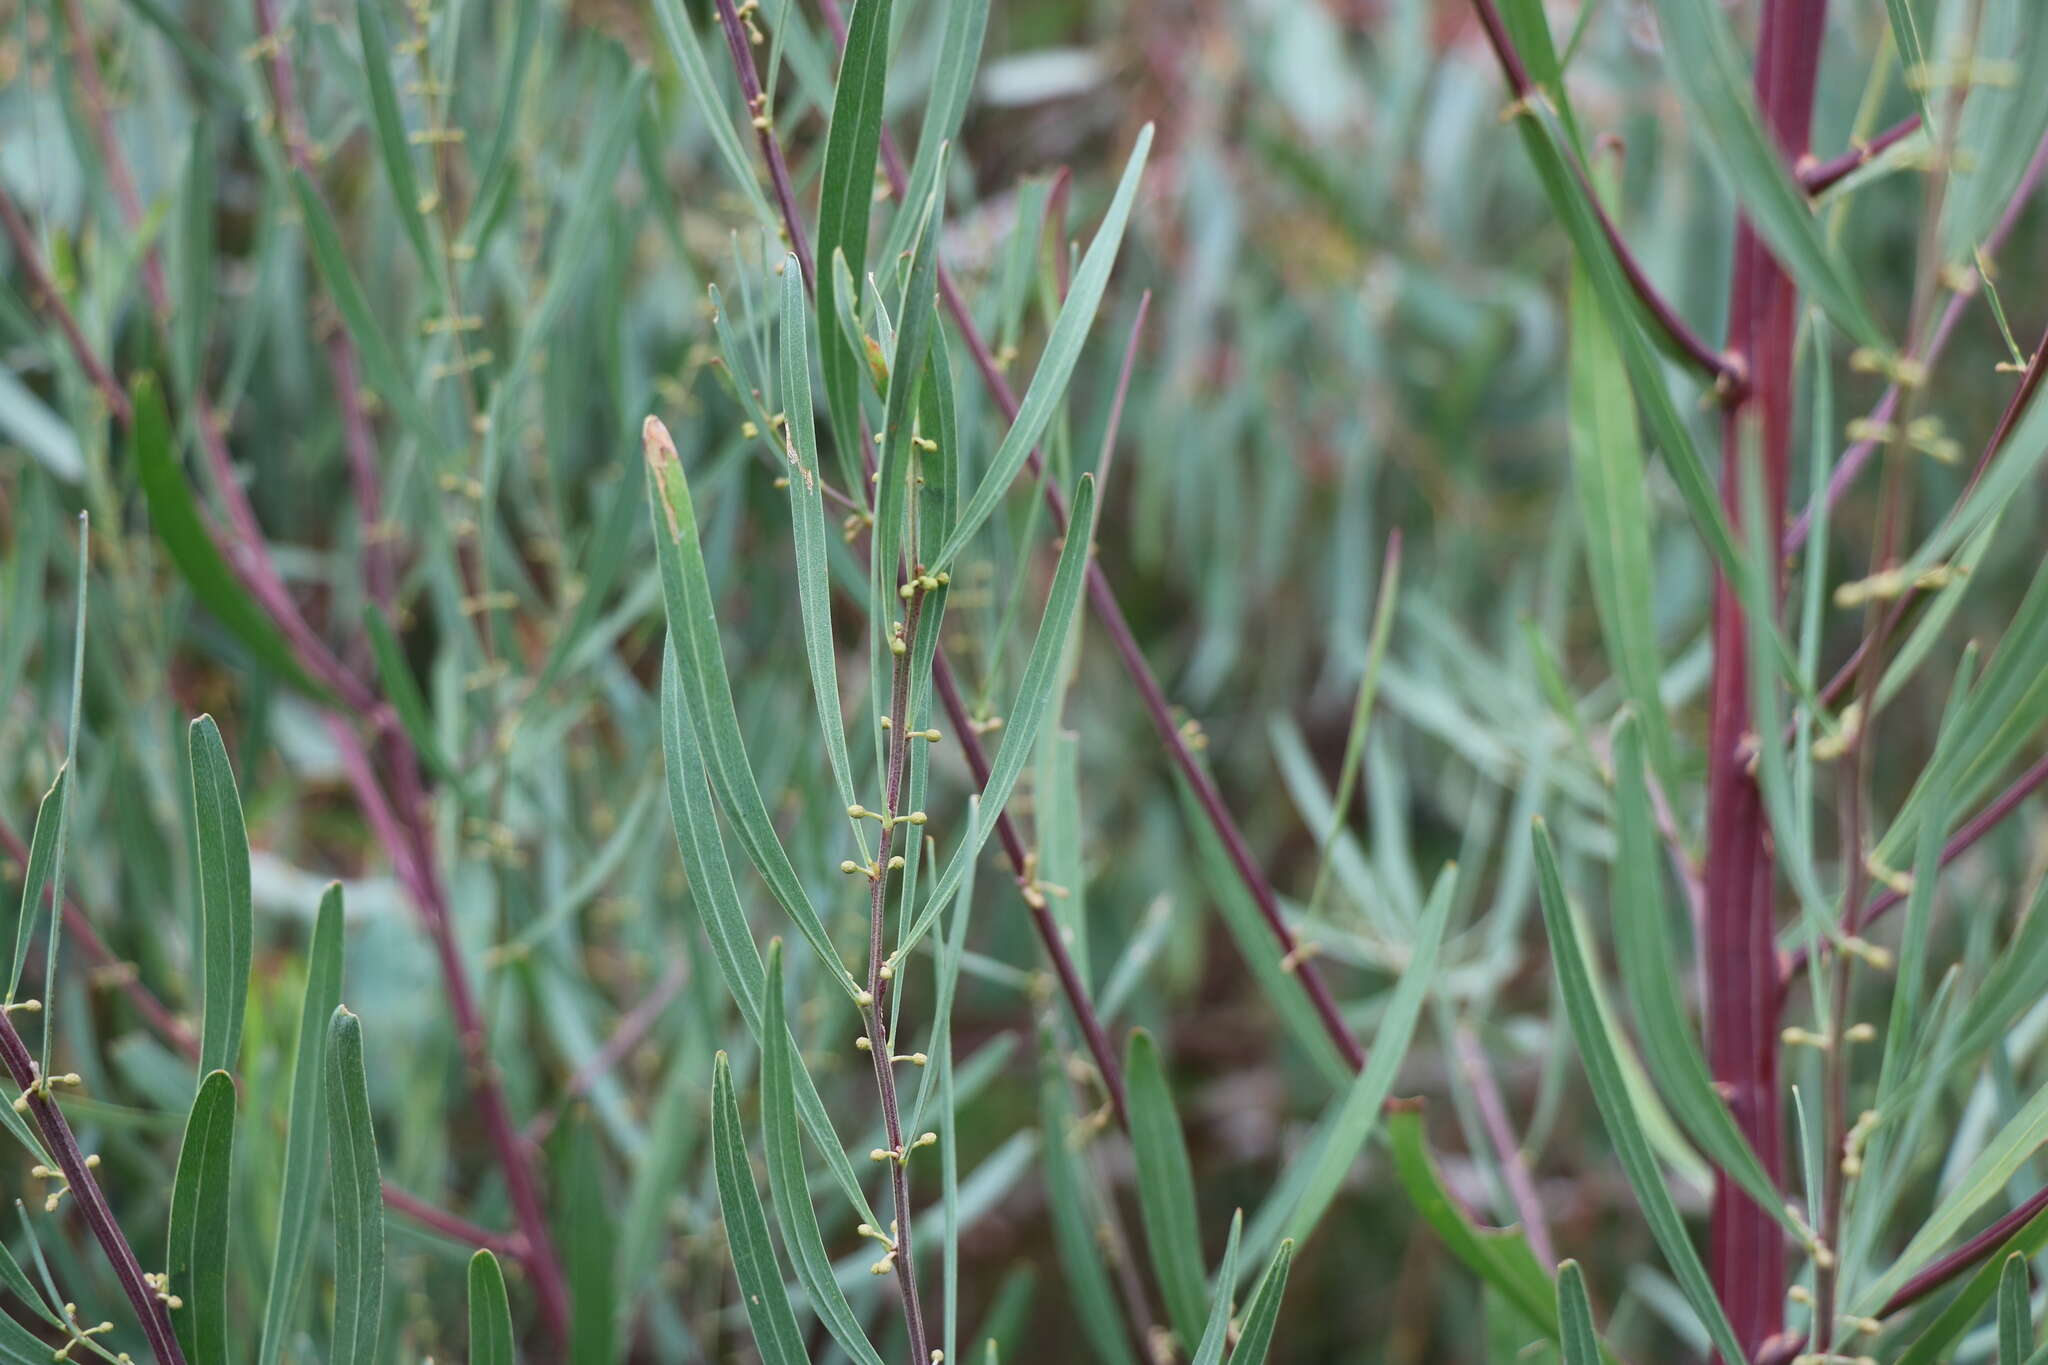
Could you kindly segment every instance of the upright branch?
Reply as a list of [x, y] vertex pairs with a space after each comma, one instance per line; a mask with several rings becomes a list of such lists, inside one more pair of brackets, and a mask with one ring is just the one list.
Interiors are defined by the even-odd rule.
[[[1051, 963], [1122, 1127], [1128, 1125], [1124, 1087], [1119, 1057], [1097, 1013], [1064, 938], [1041, 897], [1035, 895], [1034, 861], [1012, 816], [1004, 810], [996, 815], [996, 835], [1031, 915], [1034, 930]], [[941, 649], [934, 660], [933, 683], [977, 785], [985, 785], [992, 770], [989, 757], [946, 653]], [[722, 22], [740, 28], [742, 41], [733, 47], [734, 60], [741, 64], [741, 91], [760, 89], [733, 0], [715, 0]], [[800, 263], [809, 259], [809, 239], [792, 193], [781, 205], [784, 232]], [[773, 176], [787, 179], [786, 160], [771, 125], [761, 130], [764, 152]], [[942, 263], [938, 271], [942, 296], [950, 299], [957, 319], [967, 315]], [[875, 492], [871, 486], [856, 493], [864, 510], [872, 511]], [[1048, 485], [1049, 494], [1063, 511], [1064, 499]], [[969, 334], [969, 344], [987, 350], [977, 334]], [[815, 285], [810, 273], [805, 273], [806, 284]], [[1014, 400], [1008, 411], [1014, 417]], [[871, 458], [864, 448], [863, 461]]]
[[884, 809], [875, 861], [864, 870], [870, 882], [870, 926], [867, 983], [862, 1000], [867, 1016], [867, 1049], [871, 1054], [884, 1122], [887, 1147], [872, 1154], [889, 1168], [893, 1221], [888, 1249], [875, 1268], [878, 1273], [896, 1272], [910, 1341], [912, 1365], [931, 1365], [915, 1276], [908, 1166], [914, 1148], [930, 1144], [930, 1134], [905, 1143], [894, 1072], [898, 1059], [891, 1052], [889, 1000], [894, 971], [885, 956], [886, 915], [890, 874], [904, 868], [905, 858], [892, 852], [896, 827], [909, 824], [914, 839], [923, 813], [901, 811], [908, 746], [912, 736], [910, 709], [912, 647], [925, 595], [914, 579], [902, 622], [886, 623], [878, 619], [873, 628], [888, 630], [893, 661]]

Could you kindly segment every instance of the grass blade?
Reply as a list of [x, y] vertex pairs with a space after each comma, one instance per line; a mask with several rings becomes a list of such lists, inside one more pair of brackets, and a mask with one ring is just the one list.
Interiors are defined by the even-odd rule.
[[716, 1057], [713, 1080], [712, 1135], [718, 1193], [726, 1236], [755, 1343], [765, 1365], [806, 1365], [807, 1357], [786, 1290], [749, 1162], [726, 1052], [721, 1050]]
[[322, 1060], [327, 1022], [340, 1003], [343, 966], [343, 894], [339, 882], [327, 887], [317, 912], [302, 1007], [285, 1132], [285, 1156], [280, 1189], [276, 1238], [255, 1365], [275, 1365], [295, 1318], [306, 1267], [307, 1253], [318, 1213], [319, 1195], [324, 1173], [318, 1146], [325, 1126], [326, 1087], [323, 1081]]
[[191, 723], [188, 735], [203, 929], [201, 964], [203, 1003], [200, 1067], [202, 1074], [218, 1070], [233, 1071], [237, 1063], [252, 959], [253, 912], [248, 841], [240, 799], [220, 731], [211, 716], [203, 715]]
[[330, 1365], [374, 1365], [378, 1359], [385, 1272], [385, 1231], [379, 1165], [367, 1087], [360, 1020], [344, 1006], [337, 1006], [328, 1028], [325, 1061], [329, 1147], [335, 1223], [335, 1304]]
[[1574, 1036], [1598, 1108], [1653, 1235], [1684, 1294], [1724, 1361], [1739, 1362], [1747, 1360], [1720, 1304], [1664, 1180], [1627, 1089], [1616, 1050], [1600, 1010], [1589, 963], [1563, 889], [1547, 829], [1539, 819], [1533, 833], [1539, 877], [1540, 900], [1559, 983]]
[[227, 1280], [236, 1091], [230, 1074], [215, 1069], [202, 1081], [190, 1111], [176, 1168], [171, 1196], [167, 1273], [179, 1303], [172, 1311], [173, 1326], [191, 1365], [226, 1365], [228, 1358]]
[[1002, 500], [1046, 428], [1065, 393], [1101, 301], [1128, 219], [1152, 140], [1153, 128], [1148, 123], [1140, 134], [1109, 207], [1076, 272], [1023, 398], [1017, 415], [936, 558], [927, 567], [932, 575], [945, 571]]
[[1951, 1347], [1970, 1329], [2001, 1286], [2005, 1263], [2014, 1253], [2030, 1261], [2048, 1245], [2048, 1211], [2043, 1211], [2019, 1229], [1970, 1278], [1898, 1360], [1896, 1365], [1931, 1365], [1949, 1359]]
[[1521, 1230], [1480, 1229], [1470, 1222], [1458, 1200], [1450, 1193], [1427, 1150], [1419, 1106], [1413, 1103], [1390, 1112], [1387, 1123], [1396, 1174], [1412, 1205], [1452, 1254], [1553, 1342], [1559, 1340], [1556, 1304], [1549, 1274], [1532, 1253]]
[[1139, 1201], [1150, 1259], [1173, 1327], [1183, 1342], [1199, 1341], [1205, 1312], [1206, 1289], [1194, 1179], [1183, 1136], [1157, 1046], [1148, 1032], [1140, 1028], [1132, 1033], [1127, 1046], [1125, 1071], [1131, 1121], [1131, 1141], [1136, 1163]]

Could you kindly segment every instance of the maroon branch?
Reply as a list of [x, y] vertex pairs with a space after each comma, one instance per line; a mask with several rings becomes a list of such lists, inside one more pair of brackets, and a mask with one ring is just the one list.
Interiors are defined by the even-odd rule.
[[1796, 171], [1796, 178], [1809, 195], [1818, 196], [1898, 143], [1919, 130], [1922, 119], [1916, 113], [1865, 141], [1857, 143], [1847, 151], [1827, 161], [1808, 160]]

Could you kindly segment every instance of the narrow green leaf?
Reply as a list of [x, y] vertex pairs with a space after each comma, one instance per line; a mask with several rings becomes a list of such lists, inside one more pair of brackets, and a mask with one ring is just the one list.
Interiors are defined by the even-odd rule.
[[2020, 1228], [1964, 1283], [1927, 1328], [1898, 1359], [1896, 1365], [1932, 1365], [1950, 1358], [1950, 1348], [1972, 1327], [1987, 1304], [1991, 1302], [2002, 1281], [2006, 1261], [2015, 1253], [2030, 1261], [2048, 1246], [2048, 1210], [2042, 1211]]
[[470, 1260], [468, 1274], [469, 1332], [469, 1365], [516, 1365], [517, 1357], [509, 1302], [502, 1270], [495, 1256], [489, 1250], [478, 1250]]
[[718, 1194], [726, 1236], [755, 1343], [765, 1365], [808, 1365], [802, 1337], [793, 1313], [750, 1166], [726, 1052], [718, 1052], [713, 1076], [712, 1132]]
[[302, 691], [320, 700], [328, 694], [306, 677], [273, 621], [244, 590], [209, 534], [178, 461], [160, 389], [153, 377], [144, 373], [130, 384], [134, 418], [132, 441], [139, 481], [149, 508], [151, 523], [184, 580], [198, 599], [257, 660]]
[[783, 1241], [814, 1311], [843, 1350], [861, 1365], [881, 1365], [881, 1357], [867, 1339], [858, 1318], [837, 1283], [811, 1200], [798, 1131], [793, 1074], [801, 1067], [785, 1019], [780, 939], [769, 943], [765, 989], [762, 1120], [769, 1187], [783, 1232]]
[[[757, 1040], [761, 1038], [763, 969], [719, 836], [706, 766], [680, 682], [681, 667], [672, 646], [665, 651], [660, 704], [663, 743], [672, 821], [682, 857], [691, 879], [692, 896], [723, 980], [738, 1006], [742, 1021]], [[879, 1226], [807, 1071], [796, 1070], [798, 1112], [853, 1209], [866, 1221]]]
[[828, 972], [850, 998], [861, 990], [839, 957], [774, 828], [747, 757], [725, 662], [688, 481], [669, 433], [656, 418], [649, 417], [643, 429], [655, 542], [678, 685], [685, 691], [688, 712], [710, 757], [709, 778], [750, 859]]
[[1783, 1211], [1784, 1201], [1716, 1088], [1697, 1039], [1684, 1015], [1682, 994], [1669, 988], [1683, 973], [1670, 928], [1673, 913], [1666, 898], [1661, 841], [1646, 780], [1643, 735], [1639, 720], [1630, 714], [1615, 728], [1613, 744], [1614, 804], [1619, 846], [1615, 875], [1612, 921], [1621, 979], [1639, 1029], [1644, 1060], [1660, 1094], [1692, 1140], [1762, 1207], [1776, 1214], [1789, 1231], [1798, 1232]]
[[[1314, 1152], [1301, 1158], [1311, 1170], [1285, 1220], [1285, 1235], [1299, 1243], [1315, 1230], [1351, 1166], [1378, 1125], [1383, 1108], [1407, 1052], [1421, 1009], [1435, 983], [1439, 955], [1456, 885], [1456, 868], [1448, 866], [1437, 880], [1416, 927], [1416, 937], [1374, 1037], [1366, 1066], [1321, 1123]], [[1270, 1234], [1263, 1211], [1251, 1242], [1255, 1248], [1263, 1245]]]
[[[493, 126], [495, 130], [476, 178], [473, 206], [462, 228], [465, 249], [473, 256], [481, 253], [497, 225], [504, 220], [503, 208], [508, 202], [513, 162], [510, 153], [520, 131], [525, 82], [539, 33], [540, 0], [517, 0], [517, 18], [511, 53], [503, 71]], [[667, 10], [675, 0], [656, 6], [665, 28], [668, 22]]]
[[898, 211], [879, 257], [886, 263], [895, 261], [907, 248], [920, 216], [918, 209], [935, 190], [943, 192], [944, 176], [942, 166], [944, 148], [957, 136], [971, 96], [981, 54], [989, 11], [989, 0], [958, 0], [945, 6], [943, 24], [924, 114], [919, 126], [919, 141]]
[[179, 1341], [191, 1365], [224, 1365], [228, 1358], [227, 1278], [236, 1091], [231, 1075], [215, 1069], [202, 1081], [190, 1111], [174, 1177], [171, 1199], [167, 1272], [179, 1303], [170, 1315]]
[[903, 957], [953, 895], [968, 863], [978, 856], [1029, 761], [1056, 688], [1058, 666], [1082, 596], [1094, 527], [1095, 479], [1085, 472], [1077, 482], [1066, 536], [1047, 597], [1046, 606], [1011, 707], [1005, 719], [1002, 742], [980, 796], [980, 816], [972, 836], [957, 846], [897, 956]]
[[310, 1245], [319, 1210], [319, 1197], [324, 1175], [319, 1149], [326, 1122], [323, 1057], [328, 1021], [340, 1003], [343, 965], [343, 892], [338, 882], [325, 890], [318, 909], [311, 944], [285, 1128], [285, 1155], [280, 1187], [277, 1229], [256, 1365], [275, 1365], [296, 1319]]
[[1291, 1238], [1282, 1241], [1259, 1279], [1242, 1317], [1236, 1345], [1230, 1356], [1230, 1365], [1262, 1365], [1273, 1340], [1295, 1245]]
[[201, 967], [203, 1001], [200, 1067], [202, 1074], [218, 1070], [233, 1071], [237, 1064], [252, 960], [253, 913], [248, 840], [239, 796], [220, 732], [211, 716], [202, 715], [189, 726], [189, 745], [203, 932]]
[[1541, 906], [1552, 949], [1552, 957], [1574, 1036], [1599, 1111], [1655, 1239], [1680, 1288], [1725, 1361], [1738, 1362], [1747, 1360], [1721, 1307], [1663, 1177], [1628, 1092], [1616, 1050], [1597, 1000], [1589, 966], [1561, 881], [1547, 829], [1539, 819], [1534, 830]]
[[610, 1201], [606, 1191], [595, 1125], [586, 1112], [572, 1114], [565, 1139], [560, 1184], [563, 1257], [570, 1295], [571, 1319], [568, 1358], [570, 1365], [613, 1365], [618, 1314], [612, 1289], [616, 1247]]
[[2031, 1287], [2026, 1255], [2016, 1250], [2005, 1257], [1998, 1287], [1998, 1359], [2001, 1365], [2023, 1365], [2033, 1352], [2034, 1337], [2030, 1303]]
[[[1040, 1029], [1040, 1118], [1047, 1198], [1050, 1205], [1055, 1245], [1072, 1300], [1072, 1311], [1087, 1342], [1102, 1365], [1137, 1365], [1115, 1300], [1097, 1231], [1101, 1221], [1094, 1213], [1085, 1168], [1076, 1149], [1076, 1120], [1060, 1055], [1049, 1029]], [[1228, 1285], [1220, 1287], [1227, 1297]]]
[[932, 574], [946, 570], [1003, 499], [1062, 400], [1099, 307], [1126, 226], [1152, 140], [1152, 125], [1147, 124], [1140, 134], [1104, 218], [1072, 278], [1071, 287], [1052, 328], [1017, 415], [938, 555], [927, 567]]
[[385, 1271], [385, 1229], [378, 1156], [368, 1096], [360, 1020], [344, 1006], [337, 1006], [328, 1029], [325, 1060], [329, 1146], [335, 1228], [334, 1326], [329, 1357], [330, 1365], [375, 1365], [378, 1359]]
[[436, 424], [416, 394], [413, 373], [398, 360], [349, 262], [340, 231], [319, 189], [301, 170], [291, 171], [291, 182], [307, 233], [316, 266], [341, 319], [362, 360], [365, 380], [406, 427], [432, 451], [442, 443]]
[[1397, 1176], [1412, 1205], [1459, 1261], [1505, 1298], [1515, 1311], [1555, 1342], [1560, 1339], [1555, 1300], [1549, 1272], [1536, 1260], [1521, 1229], [1499, 1230], [1477, 1228], [1444, 1183], [1427, 1149], [1419, 1106], [1414, 1103], [1390, 1111], [1386, 1122]]
[[364, 608], [364, 625], [381, 687], [408, 738], [429, 767], [440, 777], [458, 787], [467, 786], [467, 774], [444, 753], [425, 698], [406, 661], [399, 643], [381, 608], [372, 603]]
[[[842, 805], [852, 806], [856, 800], [837, 677], [838, 669], [830, 607], [829, 540], [823, 510], [822, 474], [818, 456], [809, 368], [810, 331], [803, 284], [794, 256], [788, 256], [783, 270], [781, 321], [781, 396], [785, 425], [785, 453], [793, 468], [786, 482], [793, 524], [799, 604], [813, 695], [828, 758]], [[863, 860], [867, 857], [864, 821], [853, 821]]]
[[427, 288], [438, 298], [442, 276], [420, 206], [421, 194], [391, 66], [391, 43], [381, 10], [382, 0], [356, 0], [358, 29], [370, 97], [370, 110], [382, 163], [396, 206], [397, 215], [417, 259]]
[[654, 11], [690, 98], [697, 106], [701, 121], [726, 168], [727, 183], [739, 187], [754, 212], [757, 224], [770, 230], [778, 224], [777, 216], [760, 187], [758, 175], [730, 115], [721, 102], [720, 90], [683, 0], [655, 0]]
[[1941, 243], [1945, 263], [1967, 266], [1999, 219], [2048, 128], [2048, 30], [2033, 0], [1986, 0], [1978, 20], [1977, 57], [1965, 61], [2011, 64], [2013, 80], [1992, 80], [1987, 73], [1968, 83], [1950, 163], [1968, 173], [1956, 174], [1942, 204]]
[[1192, 1365], [1221, 1365], [1224, 1350], [1229, 1334], [1233, 1291], [1237, 1278], [1240, 1243], [1243, 1221], [1241, 1212], [1234, 1215], [1222, 1260], [1217, 1274], [1217, 1291], [1192, 1358]]
[[1568, 1259], [1559, 1265], [1557, 1280], [1557, 1309], [1563, 1365], [1600, 1365], [1601, 1355], [1590, 1304], [1578, 1261]]
[[[51, 875], [60, 830], [65, 818], [68, 770], [61, 770], [40, 802], [31, 840], [29, 857], [24, 873], [22, 897], [13, 945], [6, 1000], [8, 1004], [14, 1003], [29, 952], [30, 942], [45, 897], [52, 890]], [[61, 907], [53, 907], [53, 913], [61, 915]]]
[[1172, 1325], [1184, 1343], [1200, 1340], [1206, 1305], [1206, 1288], [1194, 1179], [1181, 1128], [1156, 1044], [1147, 1031], [1134, 1029], [1127, 1045], [1125, 1070], [1140, 1207], [1148, 1252]]
[[1919, 1227], [1891, 1268], [1858, 1295], [1855, 1313], [1866, 1316], [1886, 1301], [1912, 1273], [1922, 1267], [1979, 1209], [2005, 1189], [2008, 1181], [2048, 1139], [2048, 1088], [2043, 1088], [1988, 1141]]
[[1827, 245], [1803, 189], [1796, 182], [1756, 113], [1749, 74], [1724, 11], [1712, 0], [1655, 0], [1671, 81], [1688, 116], [1687, 125], [1703, 135], [1710, 156], [1758, 232], [1805, 293], [1816, 300], [1834, 320], [1862, 344], [1888, 351], [1891, 347], [1869, 313], [1855, 281]]
[[1597, 618], [1623, 692], [1642, 720], [1651, 767], [1667, 790], [1675, 789], [1678, 773], [1671, 727], [1661, 698], [1662, 669], [1654, 627], [1655, 580], [1650, 541], [1652, 518], [1646, 488], [1636, 408], [1621, 352], [1599, 307], [1584, 267], [1572, 271], [1569, 382], [1569, 442]]
[[[842, 304], [855, 308], [865, 272], [889, 55], [891, 0], [857, 0], [848, 25], [823, 158], [816, 251], [817, 277], [814, 284], [820, 318], [833, 320]], [[833, 325], [820, 325], [825, 396], [838, 455], [848, 486], [859, 486], [860, 393], [866, 357]], [[856, 293], [845, 298], [832, 266], [835, 256], [844, 256]]]

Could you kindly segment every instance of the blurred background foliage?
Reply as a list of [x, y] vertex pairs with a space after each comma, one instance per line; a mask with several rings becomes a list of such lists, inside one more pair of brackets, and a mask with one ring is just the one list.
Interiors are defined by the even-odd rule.
[[[809, 714], [782, 498], [716, 362], [709, 286], [752, 346], [776, 297], [753, 142], [736, 117], [748, 179], [735, 179], [647, 4], [425, 0], [387, 12], [408, 127], [462, 133], [412, 150], [431, 240], [422, 257], [380, 157], [356, 15], [326, 0], [282, 6], [320, 189], [395, 368], [366, 376], [386, 503], [365, 544], [323, 344], [341, 326], [260, 74], [264, 48], [249, 7], [182, 0], [0, 0], [0, 186], [25, 210], [70, 311], [119, 374], [159, 372], [181, 424], [208, 393], [265, 536], [306, 616], [362, 666], [363, 556], [388, 553], [400, 574], [400, 642], [458, 786], [437, 782], [432, 816], [457, 926], [515, 1116], [595, 1136], [597, 1195], [629, 1252], [620, 1288], [636, 1359], [744, 1359], [704, 1132], [712, 1053], [734, 1036], [664, 813], [654, 699], [663, 623], [636, 445], [642, 416], [662, 414], [691, 468], [743, 724], [764, 791], [831, 927], [859, 941], [866, 903], [832, 873], [843, 839]], [[1049, 446], [1056, 468], [1093, 465], [1139, 298], [1152, 292], [1096, 536], [1142, 644], [1292, 909], [1309, 897], [1391, 531], [1406, 553], [1361, 781], [1323, 905], [1299, 921], [1369, 1040], [1438, 867], [1459, 864], [1444, 973], [1398, 1087], [1420, 1097], [1450, 1181], [1484, 1218], [1512, 1221], [1481, 1103], [1506, 1105], [1563, 1253], [1584, 1259], [1613, 1342], [1656, 1359], [1688, 1333], [1588, 1105], [1552, 995], [1523, 829], [1543, 809], [1572, 868], [1613, 855], [1601, 761], [1584, 736], [1617, 706], [1589, 601], [1565, 446], [1566, 241], [1508, 127], [1500, 78], [1464, 5], [1415, 0], [992, 5], [983, 66], [950, 164], [945, 256], [1016, 377], [1030, 372], [1075, 241], [1085, 241], [1142, 122], [1158, 139], [1109, 296]], [[505, 1193], [482, 1151], [432, 955], [315, 707], [188, 592], [155, 533], [131, 453], [9, 253], [0, 310], [0, 816], [21, 841], [64, 753], [78, 511], [91, 513], [91, 584], [70, 887], [123, 966], [74, 962], [47, 992], [63, 1065], [87, 1079], [74, 1113], [128, 1222], [159, 1225], [191, 1070], [123, 993], [126, 973], [195, 1018], [195, 869], [183, 733], [199, 711], [221, 720], [249, 812], [258, 936], [243, 1080], [246, 1113], [280, 1114], [312, 915], [325, 879], [348, 888], [347, 1002], [365, 1019], [386, 1177], [491, 1228], [508, 1225]], [[1288, 1166], [1330, 1093], [1332, 1059], [1285, 1029], [1217, 913], [1242, 893], [1204, 842], [1113, 658], [1084, 626], [1056, 734], [1016, 802], [1115, 1031], [1142, 1023], [1162, 1041], [1196, 1169], [1207, 1255]], [[982, 887], [958, 1010], [965, 1321], [1012, 1359], [1067, 1358], [1087, 1338], [1065, 1301], [1041, 1169], [1037, 1027], [1076, 1055], [1014, 893], [996, 876]], [[1651, 274], [1706, 336], [1719, 334], [1733, 210], [1684, 137], [1642, 5], [1555, 6], [1555, 31], [1576, 36], [1572, 96], [1619, 178], [1618, 217]], [[1375, 1152], [1296, 1263], [1275, 1360], [1478, 1360], [1488, 1352], [1479, 1288], [1422, 1234]], [[956, 574], [947, 645], [982, 714], [1013, 688], [1050, 560], [1037, 500], [1019, 491]], [[1703, 722], [1709, 565], [1655, 468], [1655, 612], [1691, 773]], [[778, 51], [774, 117], [808, 203], [832, 90], [833, 42], [811, 7], [766, 0], [754, 16]], [[463, 1247], [393, 1218], [394, 1360], [460, 1352]], [[1889, 318], [1902, 316], [1920, 216], [1914, 176], [1876, 175], [1827, 209]], [[1881, 6], [1853, 5], [1832, 26], [1814, 142], [1828, 150], [1905, 112], [1905, 92], [1864, 85], [1887, 43]], [[1969, 449], [1989, 432], [2008, 390], [1997, 331], [1970, 313], [1932, 405]], [[848, 1018], [815, 1006], [792, 1023], [851, 1146], [873, 1110]], [[899, 4], [889, 110], [908, 147], [933, 69], [945, 0]], [[79, 1232], [11, 1175], [54, 1276], [81, 1303], [116, 1298]], [[2006, 619], [2037, 558], [2031, 536], [2008, 536], [1986, 560], [1951, 637]], [[76, 22], [93, 48], [144, 215], [123, 214], [70, 43]], [[2039, 315], [2044, 224], [2030, 209], [1999, 258], [2001, 287], [2023, 337]], [[268, 1239], [282, 1133], [247, 1127], [235, 1223]], [[2030, 843], [2018, 826], [1965, 866], [1963, 886], [2002, 896], [2026, 880]], [[1923, 758], [1944, 693], [1915, 686], [1887, 737]], [[1129, 1151], [1108, 1139], [1085, 1149], [1132, 1235]], [[572, 1092], [623, 1018], [644, 1007], [656, 1021], [616, 1066]], [[690, 3], [721, 111], [740, 103], [708, 6]], [[1844, 502], [1833, 553], [1861, 565], [1875, 482]], [[152, 328], [142, 277], [153, 249], [169, 281], [170, 327]], [[1838, 412], [1862, 412], [1879, 381], [1844, 372]], [[260, 1293], [261, 1255], [235, 1260], [236, 1302]], [[962, 408], [987, 431], [989, 403], [962, 369]], [[1928, 462], [1914, 470], [1944, 505], [1957, 474]], [[939, 746], [935, 782], [962, 791], [958, 754]], [[28, 1261], [23, 1221], [0, 1233]]]

